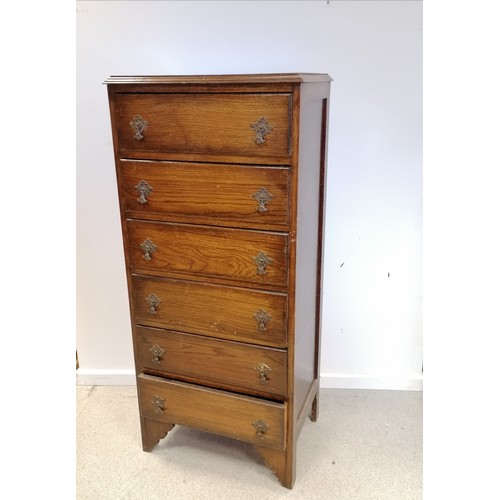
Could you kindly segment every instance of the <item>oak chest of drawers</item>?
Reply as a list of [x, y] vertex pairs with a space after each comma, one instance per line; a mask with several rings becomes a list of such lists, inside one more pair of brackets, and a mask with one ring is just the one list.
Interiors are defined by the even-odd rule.
[[330, 77], [324, 74], [274, 74], [264, 75], [113, 77], [107, 79], [129, 294], [143, 446], [149, 452], [177, 423], [252, 443], [285, 487], [293, 488], [297, 440], [305, 418], [317, 419], [319, 382], [321, 290], [326, 148]]

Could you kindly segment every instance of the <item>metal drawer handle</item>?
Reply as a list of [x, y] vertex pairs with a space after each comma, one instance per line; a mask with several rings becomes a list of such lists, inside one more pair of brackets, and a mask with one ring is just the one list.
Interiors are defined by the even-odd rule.
[[273, 199], [273, 195], [263, 187], [261, 187], [257, 192], [252, 195], [253, 198], [258, 202], [257, 211], [261, 212], [262, 213], [268, 211], [268, 209], [266, 206], [267, 202], [268, 203]]
[[260, 419], [258, 419], [251, 424], [255, 427], [257, 436], [261, 439], [263, 439], [265, 433], [269, 431], [270, 430], [270, 426]]
[[153, 356], [152, 361], [157, 364], [161, 364], [161, 359], [164, 355], [166, 351], [156, 344], [154, 344], [149, 350], [152, 354]]
[[260, 309], [254, 314], [253, 318], [258, 322], [257, 329], [260, 333], [266, 331], [267, 327], [267, 323], [272, 319], [272, 316], [265, 311], [261, 309]]
[[259, 363], [253, 368], [258, 372], [259, 376], [259, 382], [262, 383], [266, 383], [270, 381], [270, 377], [269, 375], [272, 370], [269, 366], [264, 363]]
[[137, 140], [142, 140], [144, 137], [144, 133], [148, 127], [149, 123], [145, 120], [139, 115], [135, 115], [130, 123], [130, 125], [134, 133], [133, 137]]
[[153, 399], [153, 405], [155, 409], [154, 412], [157, 414], [162, 414], [164, 413], [164, 409], [165, 399], [155, 395]]
[[149, 239], [146, 239], [143, 243], [139, 244], [144, 253], [143, 258], [148, 261], [151, 260], [151, 255], [157, 250], [157, 246]]
[[139, 193], [139, 198], [137, 198], [137, 201], [142, 204], [144, 204], [148, 202], [147, 196], [153, 191], [152, 187], [144, 180], [141, 180], [135, 187], [135, 188]]
[[255, 122], [251, 125], [256, 135], [255, 139], [255, 143], [260, 145], [266, 142], [265, 137], [268, 133], [270, 133], [273, 129], [269, 123], [266, 118], [262, 117]]
[[257, 265], [257, 269], [256, 271], [258, 275], [262, 275], [266, 274], [266, 267], [272, 263], [274, 261], [269, 257], [265, 254], [265, 253], [261, 251], [254, 257], [254, 261]]
[[161, 300], [153, 293], [151, 293], [145, 300], [150, 304], [150, 308], [148, 310], [149, 314], [153, 315], [157, 314], [157, 308], [161, 302]]

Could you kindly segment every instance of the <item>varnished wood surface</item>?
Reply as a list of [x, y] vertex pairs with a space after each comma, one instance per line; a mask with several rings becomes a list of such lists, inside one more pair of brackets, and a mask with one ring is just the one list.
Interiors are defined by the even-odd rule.
[[[287, 229], [289, 220], [289, 168], [231, 165], [199, 163], [121, 161], [119, 169], [122, 199], [127, 216], [141, 219], [204, 223], [215, 225], [227, 225], [250, 228]], [[147, 202], [140, 203], [139, 192], [136, 186], [143, 180], [153, 189], [146, 197]], [[261, 189], [265, 189], [272, 198], [261, 207], [254, 197]]]
[[[257, 157], [289, 154], [290, 94], [204, 94], [153, 93], [149, 94], [115, 94], [115, 105], [119, 148], [123, 157], [127, 157], [128, 151], [140, 152], [147, 158], [153, 156], [155, 151], [189, 153], [251, 155]], [[252, 126], [261, 118], [265, 118], [272, 128], [260, 145], [256, 141], [256, 134]], [[130, 123], [137, 114], [149, 123], [140, 140], [135, 139]]]
[[262, 458], [267, 466], [272, 470], [283, 486], [292, 489], [294, 481], [294, 467], [288, 467], [288, 455], [291, 450], [279, 450], [255, 445], [255, 449]]
[[[144, 417], [165, 422], [173, 422], [270, 448], [283, 449], [285, 437], [285, 429], [284, 420], [286, 403], [276, 403], [252, 397], [239, 395], [227, 392], [145, 375], [139, 375], [138, 380], [141, 411]], [[260, 437], [252, 423], [262, 420], [268, 426], [268, 430]], [[155, 396], [164, 399], [163, 411], [159, 413], [154, 403]]]
[[152, 450], [158, 443], [162, 439], [163, 439], [174, 426], [175, 424], [171, 423], [167, 423], [156, 420], [148, 419], [141, 416], [141, 424], [142, 436], [143, 450], [148, 452]]
[[165, 85], [170, 84], [179, 85], [190, 85], [195, 84], [210, 85], [233, 84], [237, 83], [245, 85], [248, 90], [248, 85], [253, 85], [261, 83], [275, 84], [294, 83], [316, 82], [321, 81], [331, 81], [332, 79], [328, 74], [310, 73], [272, 73], [268, 74], [236, 74], [214, 75], [175, 75], [115, 76], [111, 76], [103, 83], [110, 84], [140, 84], [141, 86], [152, 85]]
[[[137, 324], [190, 333], [197, 333], [211, 337], [277, 347], [286, 347], [287, 294], [262, 291], [188, 281], [154, 278], [135, 275], [132, 278], [134, 309], [137, 316], [133, 319]], [[271, 318], [265, 325], [265, 330], [259, 331], [259, 323], [254, 317], [259, 310], [265, 311]], [[161, 301], [154, 314], [149, 313], [150, 305], [146, 299], [151, 294], [155, 294]]]
[[297, 224], [298, 228], [297, 241], [296, 272], [295, 343], [297, 361], [296, 364], [294, 386], [294, 409], [297, 414], [302, 410], [311, 386], [317, 375], [315, 371], [316, 353], [316, 313], [311, 313], [316, 311], [318, 268], [318, 212], [320, 192], [320, 178], [322, 151], [322, 136], [323, 104], [321, 99], [315, 98], [306, 105], [301, 108], [301, 145], [300, 154], [301, 164], [304, 168], [299, 169], [297, 207], [298, 207]]
[[[269, 75], [155, 76], [111, 77], [107, 79], [126, 259], [144, 448], [151, 449], [174, 424], [187, 425], [253, 443], [284, 486], [292, 489], [295, 479], [297, 441], [306, 416], [317, 419], [319, 378], [322, 260], [327, 122], [330, 76], [323, 74], [290, 73]], [[268, 387], [256, 385], [252, 365], [260, 354], [271, 369]], [[274, 195], [266, 212], [258, 213], [252, 194], [262, 186]], [[251, 124], [263, 116], [273, 128], [258, 145]], [[137, 114], [149, 122], [142, 140], [134, 139], [130, 121]], [[145, 204], [138, 203], [136, 185], [142, 178], [154, 188]], [[273, 260], [260, 276], [253, 258], [262, 251]], [[149, 238], [157, 247], [150, 260], [145, 259], [140, 244]], [[254, 315], [261, 308], [272, 317], [261, 332]], [[261, 438], [251, 423], [260, 418], [270, 427]], [[153, 361], [150, 350], [156, 344], [166, 352], [158, 364]], [[146, 298], [154, 293], [161, 301], [153, 311]], [[156, 396], [165, 399], [160, 412], [153, 402]]]
[[[143, 269], [154, 272], [159, 275], [178, 274], [190, 275], [194, 277], [221, 277], [236, 280], [242, 280], [256, 284], [263, 283], [281, 285], [287, 285], [287, 235], [283, 233], [244, 230], [191, 225], [129, 220], [128, 224], [130, 262], [133, 272], [139, 272]], [[273, 261], [265, 267], [263, 275], [258, 272], [259, 266], [254, 259], [262, 252]], [[146, 240], [152, 241], [157, 248], [150, 256], [150, 260], [146, 260], [141, 245]]]
[[[259, 347], [239, 342], [233, 342], [177, 332], [138, 327], [140, 359], [145, 369], [160, 371], [171, 378], [178, 376], [188, 377], [201, 385], [217, 384], [217, 388], [225, 386], [240, 392], [252, 388], [252, 393], [261, 392], [286, 397], [287, 363], [286, 351], [264, 347]], [[150, 350], [155, 347], [163, 350], [164, 354], [159, 356]]]

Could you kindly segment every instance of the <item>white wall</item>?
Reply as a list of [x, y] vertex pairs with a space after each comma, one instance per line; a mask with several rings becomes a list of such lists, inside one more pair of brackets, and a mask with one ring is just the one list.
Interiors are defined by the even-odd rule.
[[351, 387], [401, 389], [421, 389], [422, 381], [422, 1], [252, 1], [197, 1], [105, 1], [91, 2], [77, 1], [77, 342], [80, 364], [78, 383], [133, 383], [133, 360], [125, 276], [106, 89], [102, 82], [110, 74], [205, 74], [279, 72], [327, 72], [334, 78], [330, 111], [325, 282], [321, 375], [321, 387]]

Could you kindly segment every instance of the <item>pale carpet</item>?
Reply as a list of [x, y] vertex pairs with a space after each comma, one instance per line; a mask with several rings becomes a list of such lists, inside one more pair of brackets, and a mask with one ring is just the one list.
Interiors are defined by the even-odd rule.
[[296, 481], [293, 491], [283, 488], [273, 474], [263, 463], [250, 445], [177, 425], [150, 453], [142, 452], [136, 392], [134, 386], [77, 386], [77, 397], [77, 500], [85, 500], [165, 500], [240, 499], [244, 500], [301, 499], [322, 500], [420, 500], [422, 496], [422, 393], [413, 391], [354, 390], [321, 389], [319, 418], [316, 423], [306, 420], [297, 447]]

